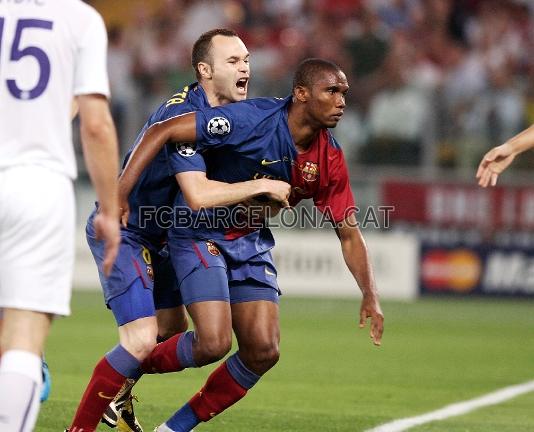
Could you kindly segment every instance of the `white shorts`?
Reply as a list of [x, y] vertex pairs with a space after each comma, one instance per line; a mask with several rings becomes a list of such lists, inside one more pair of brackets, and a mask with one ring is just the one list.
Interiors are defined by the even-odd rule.
[[19, 166], [0, 170], [0, 307], [12, 308], [64, 315], [69, 315], [72, 277], [74, 262], [75, 206], [72, 181], [64, 175], [39, 166]]

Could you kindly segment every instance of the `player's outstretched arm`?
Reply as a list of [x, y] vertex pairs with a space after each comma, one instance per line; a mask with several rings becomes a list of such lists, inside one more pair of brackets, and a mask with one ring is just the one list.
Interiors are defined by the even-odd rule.
[[285, 207], [289, 206], [288, 199], [292, 187], [287, 183], [282, 181], [265, 179], [260, 179], [230, 184], [211, 180], [208, 179], [205, 172], [201, 171], [189, 171], [176, 174], [176, 178], [178, 183], [187, 203], [192, 210], [196, 210], [217, 206], [226, 206], [236, 204], [260, 195], [266, 195], [271, 199], [278, 202]]
[[154, 124], [147, 129], [130, 157], [128, 162], [119, 179], [119, 202], [121, 209], [121, 219], [124, 224], [127, 219], [128, 207], [127, 199], [136, 182], [143, 171], [168, 141], [185, 142], [194, 142], [196, 139], [196, 116], [194, 112], [185, 114], [160, 122]]
[[356, 224], [355, 216], [351, 214], [336, 230], [340, 241], [345, 263], [356, 280], [362, 292], [363, 297], [360, 309], [360, 317], [359, 324], [360, 328], [364, 328], [369, 317], [371, 319], [370, 336], [374, 344], [380, 346], [384, 327], [383, 328], [384, 317], [380, 305], [378, 295], [376, 288], [371, 264], [366, 244], [360, 231]]
[[99, 212], [94, 221], [97, 237], [105, 241], [104, 274], [109, 275], [117, 254], [120, 241], [119, 222], [118, 188], [117, 184], [118, 168], [118, 149], [116, 133], [110, 112], [107, 98], [101, 95], [78, 95], [76, 101], [80, 116], [80, 130], [86, 165], [96, 192], [99, 204]]
[[479, 165], [476, 175], [480, 187], [495, 186], [499, 175], [511, 164], [517, 155], [529, 149], [534, 148], [534, 125], [515, 136], [502, 145], [495, 147], [485, 154]]

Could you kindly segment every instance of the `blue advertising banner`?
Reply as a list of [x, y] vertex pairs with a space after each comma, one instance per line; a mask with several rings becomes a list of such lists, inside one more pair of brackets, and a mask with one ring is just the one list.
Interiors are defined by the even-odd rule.
[[422, 294], [474, 294], [534, 296], [534, 247], [498, 247], [491, 245], [464, 246], [464, 245], [440, 247], [435, 244], [431, 245], [423, 243], [421, 254], [420, 279], [420, 290]]

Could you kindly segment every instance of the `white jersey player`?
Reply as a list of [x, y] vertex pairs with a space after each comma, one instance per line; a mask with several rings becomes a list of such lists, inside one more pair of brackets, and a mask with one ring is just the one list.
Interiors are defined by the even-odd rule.
[[119, 243], [118, 209], [116, 184], [118, 161], [116, 136], [108, 105], [109, 88], [106, 67], [107, 36], [100, 14], [80, 0], [0, 0], [0, 306], [3, 310], [3, 323], [0, 333], [0, 428], [3, 432], [33, 430], [38, 412], [41, 381], [41, 354], [53, 315], [68, 315], [74, 255], [74, 202], [72, 181], [77, 174], [71, 139], [71, 105], [74, 98], [79, 108], [81, 135], [87, 166], [94, 183], [100, 205], [100, 212], [95, 223], [96, 230], [107, 245], [106, 269], [111, 269]]

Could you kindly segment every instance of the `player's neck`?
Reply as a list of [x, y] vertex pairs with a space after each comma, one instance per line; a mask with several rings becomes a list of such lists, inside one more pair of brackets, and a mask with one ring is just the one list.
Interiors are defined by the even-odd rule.
[[206, 95], [210, 106], [213, 107], [225, 105], [231, 102], [231, 101], [226, 98], [222, 97], [222, 95], [219, 95], [213, 92], [206, 92]]
[[298, 108], [294, 103], [289, 107], [288, 114], [288, 126], [296, 148], [300, 152], [304, 152], [308, 150], [314, 141], [321, 128], [314, 126], [313, 122], [307, 119], [303, 111]]
[[213, 107], [225, 105], [231, 102], [228, 98], [224, 97], [222, 94], [218, 93], [215, 89], [211, 84], [211, 82], [200, 82], [200, 84], [203, 88], [207, 99], [210, 106]]

